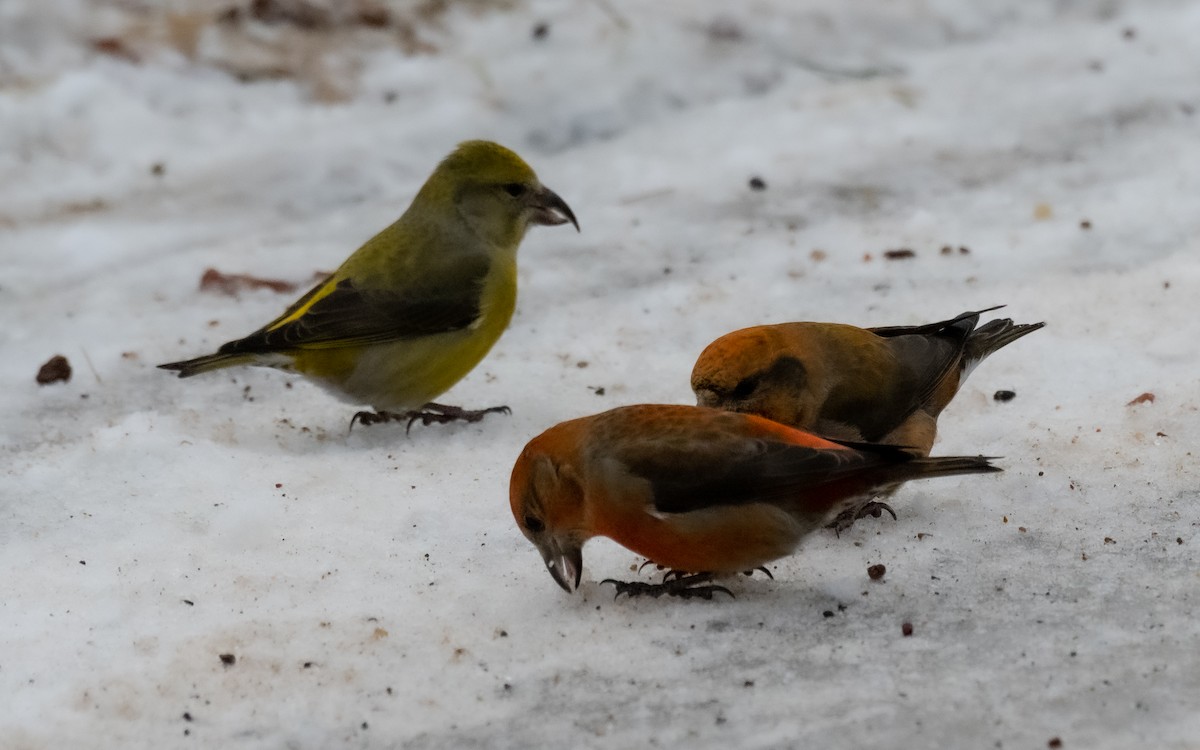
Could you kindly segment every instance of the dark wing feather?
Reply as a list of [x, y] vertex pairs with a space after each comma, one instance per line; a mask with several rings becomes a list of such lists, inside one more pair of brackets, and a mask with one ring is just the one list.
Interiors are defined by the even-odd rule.
[[898, 326], [876, 327], [866, 329], [877, 335], [886, 338], [909, 335], [924, 335], [937, 334], [954, 327], [964, 328], [968, 333], [973, 330], [978, 321], [978, 317], [984, 313], [993, 311], [1005, 307], [1004, 304], [976, 311], [965, 312], [951, 319], [918, 326]]
[[911, 381], [905, 383], [905, 391], [911, 395], [909, 414], [930, 399], [951, 371], [960, 366], [968, 339], [978, 322], [980, 314], [997, 308], [964, 313], [952, 319], [917, 327], [890, 327], [868, 329], [887, 340], [895, 357], [912, 375]]
[[[427, 291], [408, 289], [402, 294], [376, 289], [359, 289], [348, 279], [342, 281], [330, 292], [313, 303], [299, 318], [275, 327], [268, 326], [242, 339], [224, 344], [219, 353], [262, 353], [298, 349], [383, 343], [464, 329], [480, 317], [480, 286], [486, 270], [472, 275], [454, 288]], [[313, 291], [301, 300], [312, 298]]]
[[713, 456], [706, 452], [647, 451], [653, 458], [635, 459], [627, 463], [630, 472], [649, 481], [653, 490], [656, 510], [663, 513], [681, 513], [722, 506], [734, 506], [760, 502], [783, 503], [800, 495], [803, 490], [843, 478], [849, 474], [885, 462], [874, 455], [853, 451], [820, 450], [767, 439], [743, 439], [739, 456], [734, 458]]

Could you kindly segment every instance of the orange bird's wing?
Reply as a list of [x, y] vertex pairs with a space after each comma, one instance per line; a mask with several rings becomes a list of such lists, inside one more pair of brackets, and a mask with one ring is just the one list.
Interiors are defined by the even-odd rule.
[[[832, 444], [817, 437], [751, 416], [713, 412], [700, 418], [656, 425], [656, 429], [636, 432], [627, 431], [615, 456], [630, 474], [650, 482], [655, 510], [662, 513], [681, 513], [719, 506], [732, 506], [761, 502], [784, 504], [797, 499], [807, 489], [833, 482], [869, 468], [889, 463], [886, 450], [865, 452]], [[896, 462], [909, 456], [898, 451]], [[709, 412], [684, 406], [694, 412]]]
[[714, 507], [761, 503], [783, 505], [799, 500], [804, 492], [844, 477], [873, 462], [864, 460], [864, 455], [853, 451], [824, 450], [759, 440], [754, 454], [720, 462], [697, 462], [671, 474], [662, 474], [652, 470], [642, 474], [647, 467], [630, 467], [636, 473], [651, 482], [655, 510], [662, 513], [683, 513]]
[[906, 391], [912, 395], [907, 414], [928, 402], [948, 375], [959, 368], [968, 339], [978, 322], [980, 314], [996, 308], [964, 313], [952, 319], [922, 326], [905, 327], [901, 326], [868, 329], [873, 333], [888, 340], [889, 347], [897, 361], [910, 374], [911, 380], [906, 386]]

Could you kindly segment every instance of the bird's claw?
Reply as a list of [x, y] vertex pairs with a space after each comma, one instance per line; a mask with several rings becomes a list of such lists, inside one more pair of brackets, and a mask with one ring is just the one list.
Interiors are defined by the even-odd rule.
[[655, 565], [660, 571], [663, 566], [659, 565], [652, 560], [647, 559], [647, 560], [637, 567], [637, 572], [640, 573], [647, 565]]
[[352, 430], [355, 424], [361, 424], [365, 427], [384, 422], [390, 421], [400, 416], [394, 413], [383, 411], [359, 411], [353, 415], [348, 428], [348, 432]]
[[856, 520], [865, 517], [869, 515], [875, 518], [879, 518], [885, 510], [894, 520], [898, 520], [897, 514], [888, 504], [880, 502], [872, 501], [860, 508], [856, 516]]
[[655, 598], [665, 595], [685, 599], [700, 598], [711, 601], [716, 593], [721, 592], [735, 598], [730, 590], [722, 586], [708, 583], [714, 576], [710, 573], [687, 574], [677, 571], [668, 571], [662, 582], [655, 584], [636, 581], [629, 582], [607, 579], [601, 581], [601, 585], [612, 584], [616, 590], [614, 600], [623, 594], [630, 597], [647, 596]]
[[412, 410], [404, 412], [374, 411], [360, 411], [353, 416], [350, 425], [351, 430], [356, 422], [365, 426], [394, 421], [407, 421], [406, 434], [410, 432], [413, 424], [419, 421], [424, 427], [435, 423], [444, 424], [456, 421], [471, 423], [479, 422], [489, 413], [511, 414], [511, 409], [505, 405], [476, 410], [468, 410], [460, 407], [429, 403], [419, 410]]
[[458, 407], [429, 403], [420, 410], [407, 412], [404, 416], [408, 417], [408, 423], [406, 427], [406, 433], [410, 432], [414, 423], [420, 421], [423, 426], [428, 426], [432, 424], [444, 424], [456, 421], [471, 423], [479, 422], [489, 413], [511, 414], [511, 410], [507, 405], [475, 410], [469, 410]]
[[898, 516], [893, 509], [885, 503], [874, 501], [869, 501], [861, 506], [844, 510], [835, 517], [826, 527], [834, 530], [839, 535], [843, 531], [851, 527], [856, 521], [869, 515], [875, 518], [879, 518], [885, 510], [896, 521]]

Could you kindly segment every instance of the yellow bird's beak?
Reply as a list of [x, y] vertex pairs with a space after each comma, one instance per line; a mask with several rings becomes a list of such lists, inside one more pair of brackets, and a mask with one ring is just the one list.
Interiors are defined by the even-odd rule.
[[578, 223], [573, 212], [566, 202], [552, 190], [543, 186], [539, 189], [529, 193], [529, 206], [533, 211], [531, 222], [537, 224], [553, 226], [571, 222], [579, 232], [580, 231]]

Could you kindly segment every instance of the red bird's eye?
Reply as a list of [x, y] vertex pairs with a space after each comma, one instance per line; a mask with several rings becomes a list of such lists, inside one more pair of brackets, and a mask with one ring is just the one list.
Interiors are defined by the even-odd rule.
[[524, 526], [532, 533], [539, 533], [544, 530], [545, 526], [541, 520], [531, 515], [526, 515], [523, 520]]
[[742, 380], [737, 384], [732, 392], [733, 398], [743, 399], [751, 395], [757, 388], [760, 380], [756, 377], [749, 377]]

